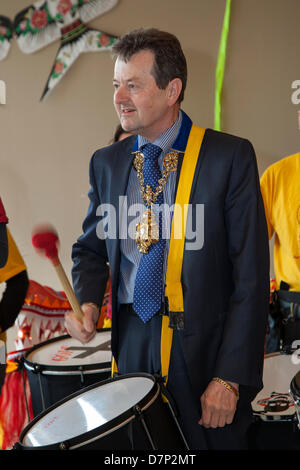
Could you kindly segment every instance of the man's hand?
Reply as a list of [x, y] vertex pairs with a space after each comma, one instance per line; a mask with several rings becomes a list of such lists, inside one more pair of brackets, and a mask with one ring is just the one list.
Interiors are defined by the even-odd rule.
[[[237, 404], [237, 397], [233, 392], [227, 389], [221, 384], [215, 381], [211, 381], [201, 397], [202, 416], [198, 423], [207, 428], [212, 428], [223, 427], [227, 424], [231, 424], [233, 420]], [[232, 382], [227, 382], [238, 390], [239, 385]]]
[[65, 326], [69, 334], [73, 337], [79, 340], [83, 344], [87, 343], [95, 336], [96, 332], [96, 326], [99, 315], [99, 311], [96, 305], [87, 303], [84, 303], [81, 307], [84, 316], [82, 322], [78, 320], [73, 312], [67, 313], [65, 316]]

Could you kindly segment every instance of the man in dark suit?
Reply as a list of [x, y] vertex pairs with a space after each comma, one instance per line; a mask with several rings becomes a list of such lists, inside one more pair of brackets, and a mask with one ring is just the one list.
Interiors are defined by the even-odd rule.
[[[90, 166], [90, 205], [83, 226], [83, 233], [73, 247], [73, 279], [75, 291], [84, 312], [83, 323], [78, 322], [72, 313], [66, 317], [68, 332], [84, 343], [93, 337], [110, 265], [112, 290], [112, 352], [120, 374], [135, 372], [162, 373], [161, 365], [165, 352], [160, 353], [162, 321], [168, 314], [173, 336], [167, 386], [178, 407], [180, 424], [191, 449], [238, 449], [246, 447], [246, 433], [251, 420], [251, 401], [262, 386], [264, 343], [269, 297], [269, 259], [267, 230], [260, 190], [255, 154], [250, 141], [208, 129], [201, 133], [181, 109], [187, 77], [185, 58], [178, 41], [173, 35], [153, 29], [135, 31], [121, 38], [114, 48], [117, 57], [114, 74], [114, 104], [124, 130], [136, 135], [94, 153]], [[169, 228], [165, 211], [149, 213], [150, 206], [171, 207], [187, 186], [180, 178], [193, 177], [188, 199], [191, 224], [186, 228], [183, 258], [174, 256], [168, 236], [163, 236], [162, 227]], [[145, 212], [137, 225], [137, 241], [130, 230], [134, 224], [132, 208], [142, 206]], [[171, 293], [167, 276], [179, 266], [181, 275], [178, 283]], [[194, 174], [186, 169], [187, 154], [197, 147]], [[155, 234], [146, 247], [140, 242], [145, 228]], [[183, 308], [172, 308], [172, 298], [182, 291]], [[166, 153], [173, 163], [168, 167]], [[190, 144], [194, 132], [198, 137]], [[159, 181], [159, 169], [163, 178]]]

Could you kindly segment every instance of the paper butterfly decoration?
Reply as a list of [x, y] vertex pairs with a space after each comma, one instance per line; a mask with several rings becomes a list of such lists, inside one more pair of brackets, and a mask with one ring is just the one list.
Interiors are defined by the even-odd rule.
[[0, 16], [0, 61], [4, 59], [7, 55], [9, 51], [12, 37], [13, 37], [13, 27], [12, 23], [10, 19], [4, 16]]
[[110, 49], [117, 38], [101, 31], [87, 27], [88, 22], [110, 10], [117, 4], [119, 0], [39, 0], [16, 15], [13, 26], [8, 18], [0, 16], [0, 61], [6, 57], [10, 47], [13, 31], [16, 35], [17, 42], [22, 52], [29, 54], [37, 51], [60, 39], [61, 43], [44, 90], [41, 99], [46, 97], [60, 81], [80, 54], [86, 52], [96, 52]]

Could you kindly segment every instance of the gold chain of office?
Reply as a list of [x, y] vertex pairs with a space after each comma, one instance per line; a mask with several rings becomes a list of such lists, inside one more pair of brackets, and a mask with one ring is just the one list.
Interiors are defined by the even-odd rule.
[[171, 171], [175, 171], [177, 168], [179, 152], [172, 151], [165, 155], [163, 162], [164, 169], [155, 191], [152, 190], [151, 186], [147, 184], [145, 188], [143, 169], [144, 171], [144, 156], [142, 152], [138, 151], [134, 152], [135, 156], [133, 163], [134, 167], [137, 172], [137, 176], [140, 184], [142, 198], [147, 208], [145, 212], [142, 216], [141, 222], [136, 225], [135, 239], [139, 250], [142, 254], [147, 254], [150, 246], [159, 241], [159, 227], [156, 221], [152, 210], [151, 209], [151, 205], [155, 203], [159, 195], [163, 190], [164, 186], [166, 185], [167, 179]]

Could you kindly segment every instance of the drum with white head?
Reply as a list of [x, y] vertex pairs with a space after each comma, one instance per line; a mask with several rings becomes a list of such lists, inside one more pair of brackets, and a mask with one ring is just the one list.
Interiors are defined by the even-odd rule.
[[264, 357], [263, 388], [252, 402], [252, 406], [254, 422], [250, 429], [250, 447], [257, 449], [296, 449], [300, 450], [300, 433], [297, 429], [296, 422], [297, 420], [294, 401], [290, 391], [291, 380], [300, 369], [300, 362], [296, 350], [288, 354], [284, 352], [279, 352], [268, 354]]
[[30, 386], [32, 403], [34, 416], [36, 415], [61, 399], [82, 388], [106, 379], [110, 376], [111, 370], [111, 329], [103, 329], [97, 331], [95, 336], [88, 344], [83, 344], [74, 338], [68, 335], [61, 336], [36, 345], [28, 351], [26, 353], [23, 360], [28, 376]]
[[80, 392], [75, 393], [54, 405], [37, 417], [25, 427], [20, 436], [19, 442], [15, 444], [15, 449], [20, 450], [139, 450], [187, 449], [186, 443], [171, 407], [163, 401], [161, 393], [161, 385], [153, 376], [146, 374], [127, 374], [92, 385]]

